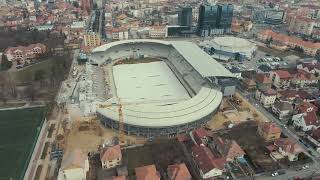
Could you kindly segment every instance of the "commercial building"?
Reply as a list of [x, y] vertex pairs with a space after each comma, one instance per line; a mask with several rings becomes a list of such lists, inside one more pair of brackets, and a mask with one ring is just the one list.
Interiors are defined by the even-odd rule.
[[233, 5], [231, 4], [225, 4], [207, 5], [203, 5], [205, 4], [201, 5], [199, 9], [198, 28], [197, 33], [198, 35], [203, 37], [210, 36], [218, 34], [230, 33], [231, 31], [231, 27], [233, 15]]
[[191, 27], [192, 25], [192, 8], [190, 7], [185, 7], [181, 8], [178, 15], [179, 25], [182, 26], [186, 26]]
[[225, 36], [223, 37], [217, 37], [211, 40], [207, 40], [200, 43], [200, 46], [205, 49], [205, 51], [209, 53], [213, 58], [224, 61], [233, 60], [242, 61], [240, 60], [250, 59], [252, 58], [255, 51], [256, 51], [257, 47], [254, 43], [252, 43], [245, 39], [229, 36]]

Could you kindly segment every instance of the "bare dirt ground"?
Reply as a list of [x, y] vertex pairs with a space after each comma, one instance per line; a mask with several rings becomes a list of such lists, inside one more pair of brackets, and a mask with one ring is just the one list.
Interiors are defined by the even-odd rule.
[[243, 102], [235, 107], [233, 107], [225, 98], [223, 101], [221, 108], [220, 107], [221, 110], [213, 116], [212, 120], [208, 122], [208, 127], [212, 130], [217, 130], [224, 129], [226, 128], [228, 124], [234, 124], [234, 125], [245, 122], [255, 120], [260, 122], [261, 121], [267, 121], [263, 116], [262, 114], [260, 115], [253, 106], [252, 106], [242, 98], [240, 97], [235, 97]]
[[[67, 151], [78, 148], [79, 149], [86, 153], [91, 152], [95, 152], [97, 151], [99, 146], [108, 141], [111, 141], [114, 137], [118, 137], [118, 131], [107, 128], [101, 125], [100, 121], [98, 120], [92, 120], [91, 122], [87, 122], [79, 120], [75, 120], [77, 121], [74, 121], [71, 129], [66, 138], [67, 142], [65, 147], [65, 151]], [[138, 144], [143, 144], [145, 143], [145, 139], [140, 137], [130, 136], [125, 136], [125, 139], [131, 144], [140, 145]]]

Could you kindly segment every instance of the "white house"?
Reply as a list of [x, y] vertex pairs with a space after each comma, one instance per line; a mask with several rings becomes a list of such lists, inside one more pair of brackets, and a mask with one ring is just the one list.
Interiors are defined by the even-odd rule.
[[316, 129], [320, 127], [320, 121], [319, 121], [315, 112], [308, 112], [306, 113], [302, 113], [294, 115], [293, 116], [292, 118], [293, 124], [296, 127], [302, 127], [300, 128], [304, 131], [309, 131], [313, 129]]

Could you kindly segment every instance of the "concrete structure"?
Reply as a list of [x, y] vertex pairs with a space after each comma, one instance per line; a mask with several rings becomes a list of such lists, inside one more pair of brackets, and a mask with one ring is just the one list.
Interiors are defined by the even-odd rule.
[[107, 169], [115, 167], [120, 165], [122, 160], [122, 155], [120, 147], [120, 145], [114, 145], [116, 146], [108, 147], [103, 148], [100, 154], [100, 157], [102, 168]]
[[69, 154], [65, 154], [62, 161], [57, 180], [86, 180], [86, 175], [89, 170], [89, 162], [87, 157], [84, 153], [77, 149], [75, 150]]
[[190, 42], [149, 40], [135, 40], [119, 41], [107, 44], [94, 49], [89, 61], [94, 64], [101, 65], [107, 63], [114, 63], [129, 58], [141, 57], [156, 58], [163, 61], [150, 63], [127, 65], [115, 65], [111, 70], [110, 74], [113, 78], [109, 84], [114, 86], [112, 94], [114, 96], [102, 104], [107, 105], [104, 109], [97, 106], [97, 115], [105, 126], [118, 129], [118, 114], [119, 104], [121, 101], [124, 121], [124, 129], [126, 133], [141, 136], [151, 137], [165, 135], [173, 135], [186, 132], [200, 126], [210, 120], [219, 107], [222, 99], [222, 93], [213, 86], [211, 79], [218, 77], [233, 77], [233, 75], [221, 65], [204, 52], [196, 45]]
[[290, 22], [289, 28], [287, 29], [291, 32], [306, 35], [310, 36], [312, 34], [314, 26], [315, 26], [315, 21], [309, 18], [305, 17], [298, 16], [298, 17], [293, 18]]
[[265, 88], [267, 89], [262, 88], [258, 88], [256, 91], [255, 97], [264, 107], [268, 107], [272, 106], [275, 102], [277, 96], [277, 92], [274, 90], [270, 88]]
[[257, 48], [255, 44], [250, 42], [247, 40], [240, 38], [229, 36], [225, 36], [223, 37], [217, 37], [212, 40], [209, 40], [201, 42], [200, 45], [201, 46], [212, 55], [215, 59], [224, 60], [238, 60], [251, 59], [253, 55]]

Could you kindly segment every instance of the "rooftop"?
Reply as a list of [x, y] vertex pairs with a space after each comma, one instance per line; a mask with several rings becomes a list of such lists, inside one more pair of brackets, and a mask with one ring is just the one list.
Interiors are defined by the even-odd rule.
[[135, 168], [136, 179], [139, 180], [160, 180], [160, 176], [156, 169], [155, 165], [146, 165], [148, 166], [139, 167]]

